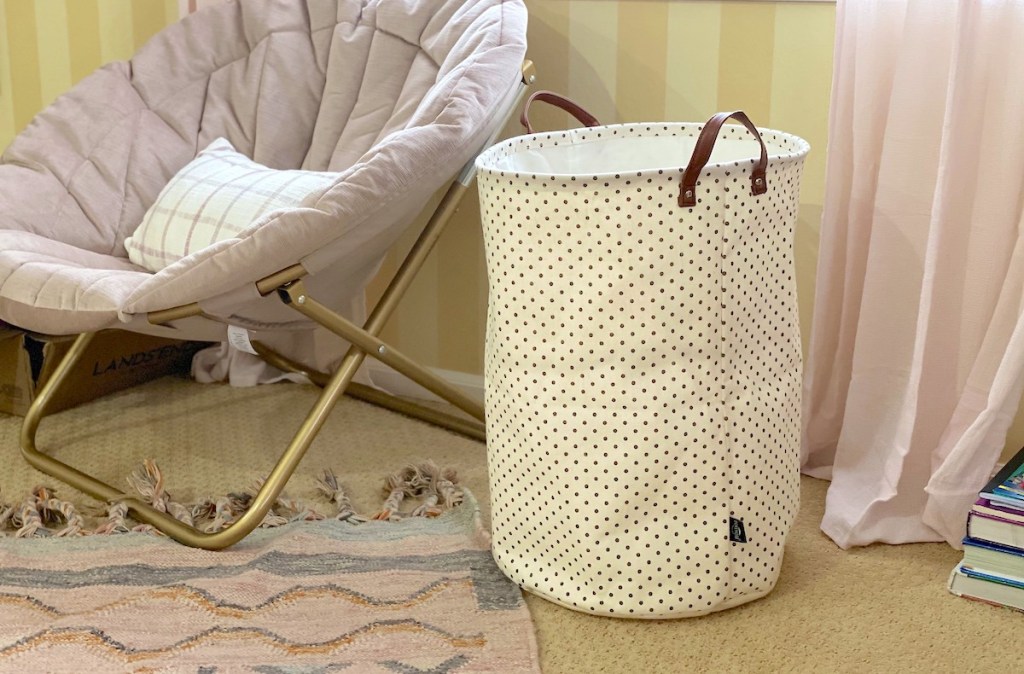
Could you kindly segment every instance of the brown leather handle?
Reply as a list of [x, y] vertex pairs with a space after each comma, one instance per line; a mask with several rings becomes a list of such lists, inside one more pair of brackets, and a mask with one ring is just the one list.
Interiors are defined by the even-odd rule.
[[533, 102], [537, 100], [551, 104], [569, 113], [582, 124], [587, 127], [599, 126], [600, 122], [592, 115], [575, 102], [565, 97], [550, 91], [538, 90], [528, 97], [524, 105], [520, 120], [527, 133], [532, 134], [534, 130], [530, 123], [528, 116], [529, 109]]
[[706, 165], [713, 150], [722, 125], [730, 118], [734, 118], [741, 122], [757, 139], [761, 148], [760, 156], [754, 166], [751, 176], [752, 194], [757, 195], [764, 194], [767, 190], [766, 172], [768, 159], [766, 147], [757, 129], [744, 112], [743, 111], [720, 112], [711, 117], [703, 127], [681, 181], [678, 201], [679, 207], [695, 207], [697, 202], [696, 184], [702, 171]]

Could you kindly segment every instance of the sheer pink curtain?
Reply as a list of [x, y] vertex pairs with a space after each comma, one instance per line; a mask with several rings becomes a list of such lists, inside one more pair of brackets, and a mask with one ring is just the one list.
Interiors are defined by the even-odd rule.
[[839, 0], [825, 204], [812, 334], [805, 380], [804, 472], [831, 480], [822, 529], [841, 546], [944, 540], [959, 547], [967, 511], [997, 462], [1024, 387], [1024, 239], [1021, 232], [1024, 197], [1024, 0]]

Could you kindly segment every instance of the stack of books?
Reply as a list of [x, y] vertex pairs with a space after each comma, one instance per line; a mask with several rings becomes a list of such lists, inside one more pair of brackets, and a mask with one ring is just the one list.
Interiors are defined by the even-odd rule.
[[949, 581], [949, 588], [952, 593], [967, 598], [1024, 611], [1024, 448], [1015, 455], [983, 489], [968, 515], [967, 536], [963, 541], [964, 559], [952, 572]]

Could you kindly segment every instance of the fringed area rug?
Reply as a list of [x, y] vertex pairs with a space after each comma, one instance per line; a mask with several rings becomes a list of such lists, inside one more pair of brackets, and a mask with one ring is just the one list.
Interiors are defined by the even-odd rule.
[[[191, 549], [134, 525], [114, 506], [94, 525], [47, 489], [37, 489], [24, 503], [0, 508], [5, 537], [0, 538], [0, 672], [254, 672], [292, 674], [327, 672], [389, 673], [540, 672], [533, 627], [519, 589], [500, 573], [489, 554], [489, 542], [472, 495], [456, 486], [453, 474], [410, 467], [385, 481], [383, 506], [368, 519], [356, 515], [330, 472], [320, 486], [333, 511], [328, 519], [315, 509], [283, 500], [261, 528], [228, 550], [213, 552]], [[225, 525], [247, 505], [244, 493], [188, 506], [175, 503], [163, 492], [158, 468], [149, 463], [132, 478], [135, 489], [179, 518], [190, 518], [208, 529]]]

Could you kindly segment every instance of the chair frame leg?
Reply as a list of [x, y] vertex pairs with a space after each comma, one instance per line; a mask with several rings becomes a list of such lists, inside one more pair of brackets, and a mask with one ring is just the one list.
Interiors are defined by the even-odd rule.
[[[85, 333], [78, 337], [26, 413], [21, 432], [21, 451], [30, 465], [102, 501], [123, 503], [132, 511], [135, 518], [154, 527], [180, 543], [193, 547], [217, 551], [235, 544], [259, 526], [273, 505], [335, 405], [351, 386], [353, 377], [367, 355], [382, 361], [482, 422], [485, 412], [480, 404], [376, 337], [433, 247], [468, 187], [470, 181], [454, 181], [362, 328], [309, 297], [301, 278], [281, 284], [276, 290], [282, 301], [332, 332], [348, 340], [352, 345], [335, 372], [328, 378], [318, 398], [246, 511], [226, 528], [216, 532], [203, 532], [140, 500], [39, 450], [36, 443], [38, 428], [48, 405], [86, 349], [95, 333]], [[462, 424], [472, 434], [483, 435], [483, 426], [468, 420]], [[195, 314], [191, 307], [182, 315]], [[385, 398], [377, 398], [387, 403], [398, 405]]]
[[[406, 415], [479, 441], [485, 441], [484, 423], [475, 419], [467, 419], [416, 403], [410, 400], [389, 394], [375, 388], [352, 382], [346, 390], [346, 395], [365, 402]], [[329, 380], [329, 374], [303, 366], [261, 343], [254, 340], [252, 346], [261, 359], [278, 369], [302, 375], [321, 388], [325, 386]]]
[[[472, 181], [472, 173], [453, 182], [372, 310], [364, 326], [360, 327], [318, 302], [308, 294], [301, 278], [285, 282], [276, 288], [279, 297], [289, 306], [352, 344], [341, 365], [349, 364], [357, 370], [368, 355], [390, 366], [421, 386], [470, 415], [477, 421], [460, 419], [359, 385], [349, 386], [349, 393], [365, 400], [484, 441], [484, 409], [482, 405], [383, 341], [378, 336], [437, 242]], [[256, 345], [261, 357], [283, 369], [302, 372], [316, 382], [319, 377], [266, 348]]]
[[348, 358], [332, 375], [295, 435], [251, 503], [249, 509], [227, 527], [217, 532], [207, 533], [180, 521], [133, 496], [40, 451], [35, 444], [39, 424], [45, 414], [47, 405], [85, 351], [94, 333], [86, 333], [79, 336], [26, 414], [21, 433], [21, 448], [24, 458], [34, 467], [102, 501], [123, 503], [130, 508], [135, 518], [154, 527], [185, 545], [211, 550], [219, 550], [238, 542], [259, 525], [276, 501], [301, 459], [323, 425], [331, 410], [344, 393], [358, 367], [357, 361]]
[[[479, 439], [484, 440], [484, 410], [481, 404], [379, 339], [378, 335], [435, 245], [475, 175], [472, 159], [450, 186], [362, 328], [308, 296], [302, 280], [306, 270], [296, 264], [257, 282], [256, 289], [263, 296], [276, 292], [285, 304], [350, 342], [350, 348], [333, 374], [307, 373], [323, 390], [244, 514], [219, 532], [204, 532], [111, 485], [37, 449], [36, 436], [47, 407], [89, 345], [95, 333], [80, 334], [28, 409], [21, 429], [21, 452], [30, 465], [104, 502], [120, 502], [129, 507], [134, 517], [186, 545], [215, 551], [235, 544], [260, 525], [324, 424], [331, 410], [346, 392], [360, 398]], [[366, 355], [378, 359], [475, 418], [466, 420], [426, 408], [351, 382]], [[204, 313], [197, 302], [148, 314], [151, 323], [164, 324]], [[535, 80], [532, 63], [524, 63], [523, 80], [514, 101], [510, 103], [505, 119], [520, 105], [526, 89]], [[265, 347], [259, 347], [267, 361], [290, 370], [303, 371], [300, 366]], [[499, 128], [485, 146], [495, 141]]]
[[[77, 338], [26, 413], [21, 432], [21, 451], [30, 465], [102, 501], [125, 503], [137, 518], [185, 545], [211, 550], [219, 550], [235, 544], [259, 526], [273, 505], [335, 405], [349, 388], [356, 372], [368, 353], [483, 422], [485, 412], [480, 404], [398, 351], [383, 342], [376, 336], [432, 249], [467, 188], [465, 184], [454, 181], [362, 328], [309, 297], [301, 278], [278, 287], [278, 295], [286, 304], [332, 332], [348, 340], [352, 345], [335, 372], [328, 378], [318, 398], [246, 511], [226, 528], [216, 532], [203, 532], [140, 500], [39, 450], [36, 443], [38, 428], [48, 405], [88, 346], [95, 333], [84, 333]], [[474, 427], [466, 421], [467, 430], [483, 435], [482, 425]]]

